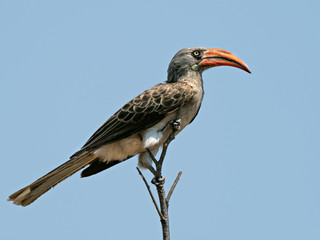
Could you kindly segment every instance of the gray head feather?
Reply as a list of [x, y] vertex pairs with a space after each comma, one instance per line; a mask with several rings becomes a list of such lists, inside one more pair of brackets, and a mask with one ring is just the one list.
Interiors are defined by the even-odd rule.
[[197, 58], [196, 58], [191, 54], [196, 50], [198, 50], [202, 52], [208, 49], [201, 47], [196, 47], [194, 48], [185, 48], [181, 50], [177, 53], [176, 54], [171, 61], [168, 68], [168, 76], [167, 83], [173, 82], [177, 82], [181, 77], [185, 76], [188, 72], [188, 71], [192, 71], [191, 66], [197, 64], [202, 60]]

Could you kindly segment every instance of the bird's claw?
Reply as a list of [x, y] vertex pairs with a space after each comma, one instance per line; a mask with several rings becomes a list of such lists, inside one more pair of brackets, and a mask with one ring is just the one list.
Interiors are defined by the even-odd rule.
[[161, 178], [155, 177], [151, 180], [151, 183], [157, 186], [163, 186], [165, 182], [165, 178], [163, 176], [159, 177]]
[[181, 123], [181, 119], [177, 118], [175, 119], [170, 121], [170, 123], [172, 127], [173, 130], [175, 131], [179, 131], [180, 129]]

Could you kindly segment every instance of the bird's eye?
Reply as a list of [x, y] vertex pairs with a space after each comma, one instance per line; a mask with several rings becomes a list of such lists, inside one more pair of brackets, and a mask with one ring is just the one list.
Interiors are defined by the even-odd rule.
[[201, 54], [199, 50], [196, 50], [192, 52], [192, 55], [197, 58], [198, 56], [199, 58]]

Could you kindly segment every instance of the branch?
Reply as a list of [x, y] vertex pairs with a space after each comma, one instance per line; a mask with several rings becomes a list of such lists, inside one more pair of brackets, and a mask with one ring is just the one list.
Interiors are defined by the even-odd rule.
[[177, 176], [172, 186], [171, 187], [171, 188], [166, 198], [166, 202], [167, 206], [167, 208], [172, 194], [178, 182], [179, 181], [182, 174], [182, 171], [180, 171]]
[[163, 215], [161, 213], [157, 203], [156, 202], [156, 201], [151, 191], [150, 187], [147, 182], [145, 178], [142, 173], [138, 167], [136, 167], [136, 168], [139, 173], [139, 174], [144, 182], [146, 186], [151, 197], [155, 207], [159, 215], [160, 219], [164, 219]]
[[158, 205], [155, 200], [149, 186], [141, 172], [138, 167], [137, 169], [145, 184], [148, 190], [154, 204], [159, 215], [162, 226], [163, 240], [170, 240], [169, 224], [168, 213], [168, 204], [170, 200], [172, 194], [181, 176], [182, 172], [180, 171], [171, 188], [166, 199], [164, 187], [165, 179], [162, 175], [162, 167], [167, 151], [168, 147], [172, 140], [174, 140], [176, 131], [180, 130], [180, 125], [181, 121], [180, 119], [176, 119], [168, 123], [172, 125], [172, 131], [171, 133], [163, 145], [161, 154], [159, 160], [156, 160], [152, 153], [149, 149], [146, 149], [149, 155], [153, 161], [155, 165], [156, 169], [151, 166], [150, 165], [149, 169], [155, 177], [151, 181], [156, 187], [159, 198], [160, 207], [160, 211]]

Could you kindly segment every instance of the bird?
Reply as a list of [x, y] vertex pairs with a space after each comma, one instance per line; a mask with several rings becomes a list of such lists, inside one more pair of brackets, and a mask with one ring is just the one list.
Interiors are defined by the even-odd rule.
[[169, 65], [167, 73], [167, 80], [145, 91], [127, 103], [109, 118], [89, 139], [79, 151], [72, 155], [70, 159], [34, 182], [9, 196], [8, 201], [13, 201], [15, 205], [27, 206], [60, 182], [80, 170], [85, 168], [81, 173], [81, 177], [87, 177], [98, 173], [137, 155], [139, 167], [154, 171], [152, 165], [153, 161], [149, 153], [156, 155], [159, 150], [172, 132], [170, 125], [173, 121], [179, 124], [179, 128], [175, 135], [179, 134], [182, 130], [194, 120], [198, 113], [204, 96], [202, 73], [209, 68], [220, 66], [228, 66], [235, 67], [250, 73], [248, 66], [238, 57], [228, 51], [216, 48], [193, 47], [182, 49], [175, 54]]

